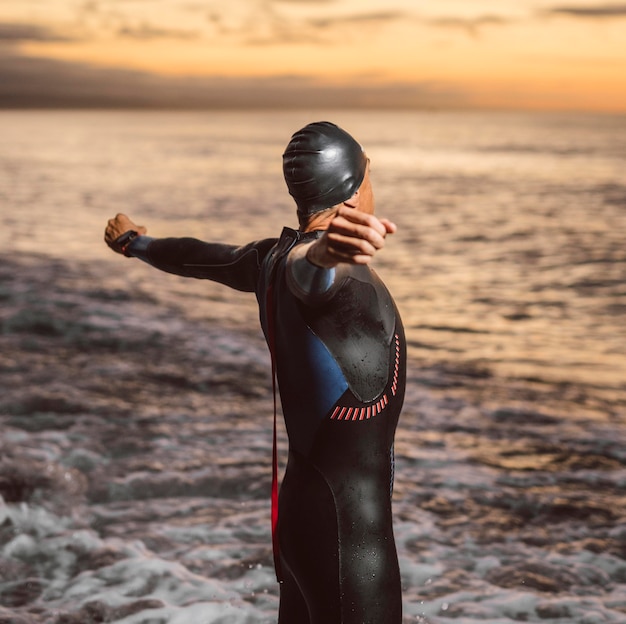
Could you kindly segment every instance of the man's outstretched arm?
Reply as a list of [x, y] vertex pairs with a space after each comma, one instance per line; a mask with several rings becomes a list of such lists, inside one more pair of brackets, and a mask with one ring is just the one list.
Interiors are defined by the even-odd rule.
[[[146, 236], [147, 228], [137, 225], [125, 215], [119, 214], [108, 222], [105, 232], [105, 242], [116, 253], [141, 259], [158, 269], [181, 276], [212, 280], [238, 290], [249, 292], [255, 291], [262, 261], [268, 251], [275, 243], [275, 239], [268, 239], [240, 246], [217, 243], [208, 243], [191, 238], [170, 238], [154, 239]], [[132, 232], [136, 232], [137, 236], [127, 236]]]
[[381, 219], [346, 206], [342, 206], [328, 223], [324, 233], [313, 242], [298, 246], [289, 253], [287, 278], [290, 289], [300, 299], [311, 304], [319, 303], [332, 297], [350, 271], [350, 266], [369, 264], [377, 253], [384, 247], [386, 235], [396, 232], [396, 225], [385, 219]]
[[340, 263], [357, 264], [369, 264], [377, 253], [384, 247], [386, 235], [395, 233], [397, 228], [395, 224], [386, 219], [380, 219], [372, 214], [368, 214], [354, 208], [343, 205], [337, 211], [328, 223], [324, 233], [318, 240], [311, 244], [307, 252], [307, 258], [314, 264], [321, 267], [333, 267]]

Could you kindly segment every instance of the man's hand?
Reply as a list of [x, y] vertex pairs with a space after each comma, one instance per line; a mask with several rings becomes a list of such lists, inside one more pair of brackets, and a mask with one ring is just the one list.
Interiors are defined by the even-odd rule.
[[126, 215], [119, 213], [114, 218], [109, 220], [105, 232], [104, 239], [107, 245], [115, 252], [123, 255], [124, 251], [121, 246], [116, 244], [116, 240], [123, 234], [131, 230], [138, 232], [138, 234], [142, 235], [147, 233], [147, 229], [143, 226], [135, 225]]
[[327, 268], [331, 268], [342, 262], [353, 264], [368, 264], [377, 252], [384, 247], [386, 235], [396, 232], [396, 225], [387, 219], [379, 219], [373, 215], [342, 205], [338, 210], [336, 215], [331, 221], [323, 236], [310, 245], [307, 254], [307, 259], [315, 265]]

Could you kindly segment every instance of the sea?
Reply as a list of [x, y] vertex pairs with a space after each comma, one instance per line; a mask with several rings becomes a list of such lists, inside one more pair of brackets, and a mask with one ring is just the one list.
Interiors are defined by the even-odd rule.
[[[369, 156], [377, 213], [398, 224], [372, 265], [396, 298], [410, 343], [407, 396], [396, 439], [395, 530], [403, 582], [404, 622], [459, 624], [531, 622], [589, 624], [626, 623], [626, 116], [565, 113], [426, 111], [12, 111], [0, 111], [0, 624], [264, 624], [276, 621], [278, 590], [271, 563], [269, 516], [272, 409], [271, 375], [254, 296], [205, 281], [180, 278], [112, 253], [102, 241], [107, 220], [122, 212], [155, 237], [186, 236], [237, 244], [278, 235], [283, 226], [296, 226], [295, 207], [282, 179], [281, 155], [292, 133], [313, 120], [333, 120], [358, 138]], [[280, 430], [281, 462], [286, 458], [286, 438]]]

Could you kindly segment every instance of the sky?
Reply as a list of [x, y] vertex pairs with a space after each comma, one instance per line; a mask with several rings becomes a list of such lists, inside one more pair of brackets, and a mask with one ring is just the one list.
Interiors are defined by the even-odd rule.
[[139, 106], [177, 108], [198, 107], [348, 107], [444, 109], [577, 110], [626, 113], [626, 3], [583, 0], [45, 0], [0, 0], [0, 107], [112, 107]]

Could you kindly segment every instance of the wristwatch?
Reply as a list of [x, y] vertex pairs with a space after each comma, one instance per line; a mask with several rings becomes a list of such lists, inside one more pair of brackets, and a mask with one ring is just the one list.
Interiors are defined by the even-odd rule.
[[138, 232], [133, 230], [129, 230], [120, 236], [114, 241], [115, 245], [119, 247], [121, 252], [127, 257], [131, 257], [127, 251], [130, 244], [137, 236], [139, 236]]

